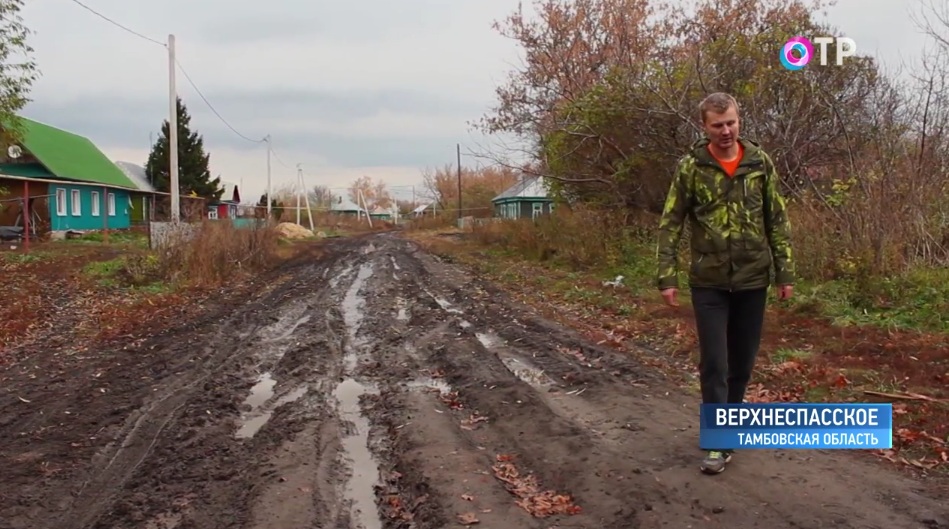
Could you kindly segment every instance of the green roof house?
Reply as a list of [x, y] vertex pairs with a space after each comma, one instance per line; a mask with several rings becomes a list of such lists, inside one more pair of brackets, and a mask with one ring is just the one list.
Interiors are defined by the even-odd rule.
[[133, 193], [141, 193], [142, 189], [137, 185], [90, 140], [82, 136], [25, 118], [21, 118], [22, 140], [20, 144], [11, 146], [6, 153], [0, 153], [0, 187], [7, 192], [0, 200], [0, 226], [22, 226], [22, 208], [24, 195], [30, 197], [31, 224], [39, 223], [54, 234], [75, 230], [126, 229], [130, 227], [130, 198]]

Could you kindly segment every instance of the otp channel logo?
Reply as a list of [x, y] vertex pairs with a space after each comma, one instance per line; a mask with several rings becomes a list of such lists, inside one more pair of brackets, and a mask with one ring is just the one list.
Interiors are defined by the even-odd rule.
[[783, 46], [779, 55], [781, 64], [787, 69], [793, 71], [799, 70], [809, 63], [814, 54], [814, 49], [812, 44], [807, 38], [800, 36], [795, 36], [788, 40]]

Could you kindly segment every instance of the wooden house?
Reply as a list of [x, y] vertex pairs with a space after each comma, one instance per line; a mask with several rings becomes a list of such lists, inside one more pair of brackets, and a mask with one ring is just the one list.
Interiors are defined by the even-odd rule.
[[[50, 232], [54, 237], [70, 231], [121, 230], [130, 228], [130, 199], [134, 193], [140, 192], [138, 186], [91, 141], [85, 137], [42, 123], [20, 117], [22, 137], [18, 144], [12, 145], [3, 153], [0, 165], [0, 226], [22, 227], [24, 206], [29, 206], [31, 225], [31, 234]], [[26, 203], [22, 197], [30, 197]]]
[[538, 176], [522, 175], [517, 182], [492, 200], [494, 207], [495, 217], [509, 219], [536, 218], [542, 215], [551, 213], [554, 208], [554, 200], [550, 198], [544, 179]]

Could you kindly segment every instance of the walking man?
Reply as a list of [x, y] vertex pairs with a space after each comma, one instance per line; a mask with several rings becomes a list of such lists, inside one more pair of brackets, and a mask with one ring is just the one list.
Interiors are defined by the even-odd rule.
[[[689, 278], [700, 349], [699, 371], [703, 403], [742, 403], [751, 377], [759, 347], [772, 266], [780, 300], [791, 297], [794, 278], [789, 221], [785, 202], [779, 190], [779, 178], [772, 160], [756, 143], [740, 136], [739, 105], [733, 97], [724, 93], [713, 93], [699, 104], [700, 118], [706, 137], [696, 142], [678, 164], [660, 222], [658, 242], [658, 287], [667, 304], [678, 307], [678, 249], [685, 219], [690, 219], [691, 264]], [[707, 451], [701, 465], [702, 472], [712, 474], [722, 472], [733, 453], [720, 447], [701, 447]]]

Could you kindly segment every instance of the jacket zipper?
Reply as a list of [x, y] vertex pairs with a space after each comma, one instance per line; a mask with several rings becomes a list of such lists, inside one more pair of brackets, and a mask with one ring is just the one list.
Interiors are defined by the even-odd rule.
[[[734, 261], [732, 253], [732, 231], [729, 229], [729, 235], [727, 240], [729, 260], [728, 280], [729, 292], [733, 292], [734, 288], [733, 265]], [[711, 167], [724, 173], [723, 169], [718, 164], [705, 162], [698, 159], [697, 165]], [[747, 194], [747, 182], [743, 173], [740, 177], [742, 178], [742, 202]], [[727, 220], [728, 224], [731, 225], [730, 209], [726, 203]], [[741, 163], [738, 167], [741, 168]], [[731, 191], [732, 187], [728, 189]]]

